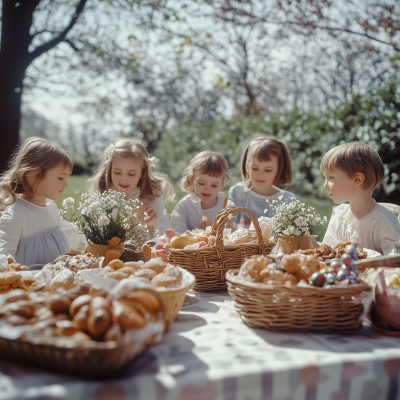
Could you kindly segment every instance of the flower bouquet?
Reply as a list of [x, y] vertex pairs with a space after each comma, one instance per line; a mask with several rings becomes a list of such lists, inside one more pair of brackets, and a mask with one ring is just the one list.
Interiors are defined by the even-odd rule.
[[[274, 224], [273, 232], [279, 236], [278, 247], [282, 253], [290, 254], [298, 250], [305, 250], [313, 247], [310, 239], [311, 235], [310, 230], [327, 223], [327, 217], [322, 217], [317, 213], [313, 207], [299, 201], [298, 199], [292, 198], [290, 203], [289, 201], [282, 203], [275, 200], [271, 202], [267, 199], [268, 207], [265, 211], [272, 211], [274, 215], [272, 219]], [[278, 199], [282, 200], [283, 196]]]
[[91, 252], [96, 255], [102, 256], [109, 250], [123, 250], [123, 242], [129, 241], [138, 246], [142, 245], [146, 239], [147, 233], [146, 227], [138, 222], [134, 214], [140, 207], [142, 203], [138, 200], [125, 200], [123, 193], [112, 190], [108, 190], [103, 193], [97, 192], [90, 194], [84, 193], [81, 197], [81, 201], [76, 208], [74, 198], [68, 198], [63, 201], [63, 207], [60, 211], [60, 215], [69, 221], [74, 223], [85, 236], [89, 242], [86, 250]]

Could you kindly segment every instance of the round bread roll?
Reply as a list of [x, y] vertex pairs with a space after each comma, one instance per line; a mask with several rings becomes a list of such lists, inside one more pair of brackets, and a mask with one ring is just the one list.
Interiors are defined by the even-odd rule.
[[25, 318], [29, 318], [29, 319], [33, 317], [35, 313], [35, 306], [28, 301], [17, 301], [19, 302], [12, 303], [7, 307], [9, 312], [13, 314], [18, 315]]
[[114, 259], [116, 260], [112, 260], [108, 265], [109, 266], [115, 271], [124, 267], [124, 262], [118, 259]]
[[168, 275], [164, 273], [160, 273], [160, 274], [153, 278], [151, 282], [156, 286], [159, 287], [163, 287], [168, 288], [175, 287], [177, 280], [175, 277], [171, 276]]
[[92, 300], [92, 296], [88, 294], [76, 298], [71, 304], [69, 312], [72, 318], [74, 317], [81, 307], [85, 305], [89, 305]]
[[90, 314], [97, 310], [98, 309], [106, 309], [110, 311], [111, 303], [106, 298], [99, 296], [95, 297], [93, 297], [89, 307], [89, 312]]
[[112, 318], [114, 323], [118, 323], [121, 327], [124, 332], [131, 329], [141, 329], [145, 324], [145, 320], [141, 314], [135, 309], [133, 309], [122, 304], [117, 301], [113, 301], [113, 313]]
[[67, 320], [68, 321], [58, 321], [56, 322], [56, 326], [55, 335], [58, 336], [71, 336], [76, 333], [79, 332], [79, 328], [75, 322]]
[[160, 310], [161, 306], [158, 298], [157, 295], [149, 290], [138, 289], [128, 294], [126, 297], [128, 299], [134, 300], [140, 303], [151, 313], [156, 313]]
[[89, 312], [89, 305], [84, 305], [86, 306], [82, 306], [73, 319], [73, 322], [75, 322], [79, 328], [81, 330], [85, 332], [87, 331], [87, 323]]
[[168, 264], [164, 262], [159, 258], [155, 258], [143, 264], [142, 269], [150, 269], [156, 272], [156, 274], [163, 272], [167, 265]]
[[38, 308], [35, 313], [37, 321], [41, 321], [49, 319], [55, 319], [55, 316], [53, 312], [46, 307], [45, 306], [41, 306], [43, 307]]
[[124, 298], [120, 298], [118, 301], [119, 303], [128, 308], [133, 309], [137, 311], [144, 317], [148, 314], [148, 310], [139, 302], [130, 299]]
[[84, 342], [90, 341], [92, 340], [89, 336], [82, 332], [77, 332], [68, 338], [74, 341], [79, 343]]
[[180, 285], [182, 281], [182, 271], [177, 267], [173, 265], [169, 264], [164, 270], [163, 272], [168, 275], [176, 278], [176, 283]]
[[111, 272], [106, 274], [105, 276], [106, 278], [110, 278], [118, 280], [120, 280], [128, 278], [130, 276], [127, 273], [123, 272], [120, 271], [122, 270], [116, 270], [118, 271]]
[[100, 308], [91, 313], [89, 310], [89, 317], [87, 321], [87, 329], [89, 333], [92, 337], [97, 338], [103, 336], [108, 329], [111, 323], [111, 315], [109, 310], [104, 308]]
[[157, 275], [155, 271], [154, 270], [145, 268], [135, 272], [135, 277], [143, 277], [149, 279], [150, 281]]
[[47, 298], [47, 299], [45, 303], [49, 308], [49, 309], [55, 313], [68, 313], [69, 309], [71, 305], [71, 300], [65, 295], [61, 295], [56, 293], [51, 295]]
[[125, 266], [125, 267], [122, 268], [118, 271], [121, 272], [126, 273], [128, 276], [133, 275], [135, 274], [136, 270], [134, 268]]
[[143, 277], [129, 276], [129, 280], [130, 279], [137, 281], [140, 281], [150, 283], [151, 281], [147, 278]]
[[134, 269], [135, 271], [140, 269], [141, 267], [144, 263], [143, 261], [133, 262], [134, 261], [130, 262], [126, 262], [124, 263], [124, 267], [129, 267]]

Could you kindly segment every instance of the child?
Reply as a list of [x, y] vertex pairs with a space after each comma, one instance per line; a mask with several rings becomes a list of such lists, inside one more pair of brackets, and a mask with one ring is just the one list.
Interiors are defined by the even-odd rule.
[[[378, 154], [371, 146], [358, 142], [353, 142], [338, 146], [330, 150], [323, 158], [321, 164], [321, 169], [325, 176], [325, 182], [324, 186], [329, 192], [330, 196], [335, 203], [340, 205], [333, 208], [333, 214], [329, 223], [323, 242], [331, 246], [336, 245], [341, 242], [354, 241], [363, 247], [377, 251], [384, 255], [391, 254], [400, 254], [400, 224], [395, 214], [376, 203], [372, 196], [372, 192], [384, 177], [384, 166]], [[340, 204], [348, 201], [350, 204]]]
[[180, 185], [181, 189], [189, 193], [176, 206], [171, 215], [171, 220], [173, 228], [179, 234], [189, 230], [200, 228], [205, 229], [207, 225], [211, 225], [220, 210], [226, 206], [226, 196], [220, 192], [223, 188], [226, 179], [227, 171], [227, 165], [225, 159], [217, 153], [212, 151], [203, 151], [195, 156], [185, 170]]
[[[138, 199], [145, 204], [137, 215], [138, 219], [147, 226], [149, 233], [149, 238], [153, 237], [156, 229], [158, 229], [162, 235], [165, 229], [171, 229], [171, 225], [161, 197], [162, 195], [165, 200], [173, 200], [175, 194], [172, 186], [168, 181], [167, 177], [161, 174], [152, 173], [150, 169], [154, 164], [154, 157], [150, 158], [146, 149], [138, 140], [130, 139], [120, 139], [114, 144], [112, 144], [105, 150], [103, 158], [99, 168], [95, 175], [90, 181], [92, 181], [91, 191], [98, 191], [103, 192], [110, 189], [119, 190], [125, 192], [125, 199]], [[147, 214], [147, 217], [144, 216], [144, 210]]]
[[[272, 213], [264, 211], [268, 208], [267, 200], [275, 200], [279, 202], [290, 202], [295, 196], [293, 193], [283, 190], [275, 186], [276, 185], [291, 183], [292, 179], [291, 160], [286, 147], [284, 143], [277, 139], [271, 136], [258, 136], [247, 145], [242, 156], [241, 169], [243, 181], [230, 188], [229, 193], [228, 206], [233, 206], [244, 207], [253, 213], [257, 219], [262, 216], [273, 217]], [[251, 225], [251, 221], [249, 217], [242, 213], [238, 213], [233, 222], [233, 228], [236, 229], [240, 227], [248, 229]]]
[[67, 179], [72, 171], [72, 164], [68, 156], [61, 147], [45, 139], [33, 137], [27, 140], [12, 158], [10, 168], [0, 178], [0, 208], [5, 210], [0, 221], [0, 254], [14, 257], [17, 262], [24, 265], [45, 264], [68, 252], [83, 240], [83, 234], [75, 234], [76, 226], [60, 218], [55, 202], [67, 186]]

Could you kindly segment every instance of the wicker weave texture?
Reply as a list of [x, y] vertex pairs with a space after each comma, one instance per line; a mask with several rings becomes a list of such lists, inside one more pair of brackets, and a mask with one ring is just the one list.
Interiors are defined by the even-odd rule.
[[[196, 284], [193, 290], [200, 291], [209, 291], [226, 289], [226, 281], [225, 276], [227, 271], [232, 268], [240, 267], [247, 258], [257, 254], [269, 254], [273, 248], [275, 244], [271, 242], [263, 240], [261, 230], [259, 226], [257, 218], [245, 208], [235, 207], [227, 207], [220, 211], [216, 218], [212, 227], [212, 234], [216, 236], [216, 246], [203, 248], [194, 250], [183, 250], [171, 249], [170, 254], [169, 262], [186, 269], [196, 277]], [[257, 243], [253, 244], [243, 244], [224, 246], [223, 241], [223, 230], [229, 214], [245, 213], [251, 219], [254, 224], [257, 235]]]
[[357, 261], [357, 265], [360, 272], [364, 275], [368, 275], [380, 267], [400, 267], [400, 255], [390, 255], [386, 256], [383, 256], [366, 259], [361, 260]]
[[124, 343], [114, 348], [86, 348], [82, 347], [76, 348], [58, 347], [53, 345], [35, 344], [19, 340], [11, 340], [0, 337], [0, 351], [1, 359], [41, 368], [54, 372], [64, 373], [82, 377], [90, 377], [97, 378], [111, 374], [119, 370], [125, 365], [139, 355], [146, 346], [146, 342], [141, 348], [137, 349], [136, 343]]
[[260, 283], [247, 282], [237, 276], [239, 269], [227, 271], [228, 290], [235, 302], [235, 307], [244, 323], [251, 327], [262, 327], [267, 329], [280, 331], [354, 334], [362, 325], [361, 317], [364, 309], [362, 301], [364, 294], [371, 295], [371, 287], [365, 283], [350, 285], [345, 288], [319, 288], [311, 286], [306, 288], [295, 286], [291, 287], [285, 286], [273, 286]]

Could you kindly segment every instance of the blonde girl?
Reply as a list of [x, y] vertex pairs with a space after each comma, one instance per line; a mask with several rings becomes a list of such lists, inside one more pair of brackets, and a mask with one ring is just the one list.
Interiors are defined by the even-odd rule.
[[[243, 181], [231, 187], [229, 193], [228, 206], [237, 206], [246, 208], [250, 211], [258, 218], [262, 216], [273, 217], [270, 213], [265, 211], [267, 207], [266, 200], [282, 202], [290, 202], [295, 195], [276, 186], [291, 183], [292, 179], [292, 175], [291, 160], [287, 149], [284, 143], [274, 137], [262, 135], [254, 138], [246, 147], [243, 154], [241, 164], [241, 170]], [[248, 229], [250, 227], [251, 221], [247, 215], [241, 213], [237, 214], [233, 222], [233, 228], [236, 229], [240, 227]]]
[[0, 177], [0, 208], [4, 210], [0, 222], [0, 254], [13, 257], [17, 262], [24, 265], [45, 264], [52, 261], [59, 256], [68, 252], [83, 240], [83, 234], [75, 234], [76, 226], [60, 218], [58, 209], [55, 203], [67, 185], [67, 177], [72, 173], [72, 164], [68, 156], [61, 147], [45, 139], [33, 137], [27, 140], [13, 156], [11, 160], [9, 169]]
[[227, 174], [227, 165], [225, 159], [218, 153], [211, 151], [203, 151], [195, 156], [191, 161], [189, 165], [184, 171], [180, 186], [182, 190], [188, 193], [176, 206], [171, 215], [171, 222], [174, 230], [178, 233], [182, 233], [188, 230], [199, 228], [205, 229], [206, 226], [212, 224], [219, 211], [226, 206], [227, 199], [225, 195], [219, 191], [223, 189]]
[[[159, 229], [161, 234], [167, 229], [171, 229], [171, 225], [161, 197], [168, 201], [173, 200], [175, 194], [172, 186], [165, 175], [151, 172], [151, 168], [156, 160], [153, 156], [151, 159], [145, 147], [140, 141], [132, 139], [120, 139], [114, 144], [110, 144], [105, 151], [100, 165], [95, 175], [90, 181], [92, 182], [91, 191], [98, 191], [103, 192], [110, 189], [124, 192], [126, 199], [139, 199], [144, 205], [141, 213], [138, 213], [138, 219], [147, 226], [149, 233], [149, 238], [153, 236], [156, 229]], [[145, 210], [147, 216], [143, 215]]]
[[393, 254], [400, 254], [400, 223], [395, 214], [377, 203], [372, 197], [372, 192], [384, 177], [384, 166], [378, 153], [369, 145], [359, 142], [343, 144], [332, 149], [322, 158], [321, 169], [325, 177], [325, 182], [324, 186], [328, 191], [331, 198], [338, 206], [333, 208], [333, 213], [324, 238], [323, 243], [333, 246], [341, 242], [354, 241], [365, 248], [377, 251], [384, 255]]

